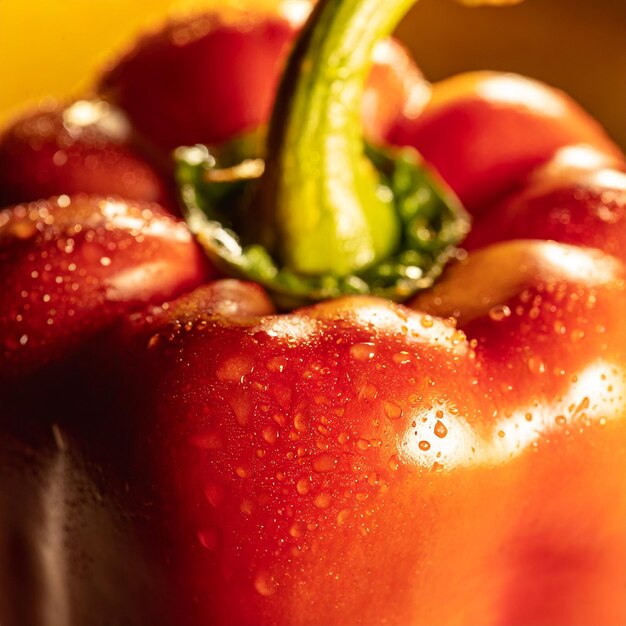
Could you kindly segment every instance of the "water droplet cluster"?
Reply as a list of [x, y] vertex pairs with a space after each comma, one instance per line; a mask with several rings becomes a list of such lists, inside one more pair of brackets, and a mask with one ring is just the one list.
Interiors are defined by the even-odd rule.
[[152, 298], [166, 297], [187, 285], [194, 285], [204, 274], [201, 260], [185, 227], [166, 215], [159, 206], [84, 196], [59, 198], [20, 205], [0, 212], [0, 277], [3, 287], [0, 297], [0, 377], [17, 374], [67, 355], [75, 345], [109, 324], [120, 314], [141, 306]]

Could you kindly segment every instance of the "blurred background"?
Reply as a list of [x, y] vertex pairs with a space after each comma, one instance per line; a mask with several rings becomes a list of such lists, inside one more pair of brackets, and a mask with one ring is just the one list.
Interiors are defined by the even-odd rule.
[[[520, 5], [503, 8], [466, 8], [450, 0], [420, 0], [399, 28], [398, 35], [412, 51], [423, 71], [433, 81], [461, 71], [476, 69], [509, 70], [538, 78], [567, 91], [604, 124], [611, 135], [626, 149], [626, 0], [527, 0]], [[61, 97], [79, 93], [90, 86], [98, 69], [140, 31], [157, 23], [167, 15], [225, 3], [211, 0], [0, 0], [0, 124], [12, 116], [27, 103], [35, 102], [46, 96]], [[276, 0], [234, 0], [238, 5], [271, 4]]]

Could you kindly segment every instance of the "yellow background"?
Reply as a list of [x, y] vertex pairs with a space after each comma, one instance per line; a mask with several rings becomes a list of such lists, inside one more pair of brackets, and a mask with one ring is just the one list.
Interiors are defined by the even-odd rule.
[[[546, 81], [565, 89], [602, 121], [616, 139], [626, 148], [626, 0], [528, 0], [517, 7], [468, 9], [447, 0], [420, 0], [400, 28], [399, 35], [412, 50], [428, 77], [434, 80], [467, 69], [495, 69], [517, 71]], [[0, 0], [0, 122], [12, 116], [28, 102], [36, 101], [47, 95], [68, 96], [89, 88], [99, 67], [143, 29], [158, 22], [165, 15], [223, 3], [218, 0]], [[273, 0], [251, 0], [256, 3], [271, 4]]]

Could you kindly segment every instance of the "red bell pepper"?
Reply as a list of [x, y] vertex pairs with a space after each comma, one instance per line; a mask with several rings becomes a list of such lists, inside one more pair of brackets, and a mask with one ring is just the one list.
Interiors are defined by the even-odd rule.
[[[1, 418], [12, 436], [28, 442], [43, 479], [6, 472], [9, 491], [35, 483], [37, 496], [3, 525], [40, 511], [25, 534], [10, 535], [27, 558], [33, 605], [8, 602], [1, 617], [33, 621], [48, 608], [61, 623], [92, 621], [94, 610], [112, 623], [259, 624], [622, 624], [626, 619], [626, 483], [621, 471], [626, 457], [626, 285], [623, 226], [626, 191], [623, 156], [594, 121], [562, 94], [517, 76], [466, 76], [435, 87], [423, 113], [411, 110], [412, 94], [430, 90], [397, 47], [390, 47], [405, 69], [382, 62], [365, 88], [374, 45], [391, 31], [412, 0], [330, 0], [319, 3], [290, 55], [266, 133], [216, 148], [197, 146], [176, 151], [183, 213], [212, 261], [203, 261], [187, 229], [155, 204], [75, 195], [21, 205], [1, 212], [0, 381], [6, 402]], [[282, 16], [228, 19], [213, 14], [149, 37], [107, 74], [102, 86], [154, 145], [214, 143], [267, 120], [281, 54], [296, 31]], [[456, 248], [469, 223], [455, 196], [411, 147], [373, 148], [364, 142], [361, 121], [370, 140], [418, 147], [470, 209], [476, 221], [464, 253]], [[47, 483], [74, 493], [97, 493], [99, 498], [81, 496], [71, 508], [44, 494]], [[54, 540], [57, 520], [77, 529], [64, 552]], [[81, 556], [96, 563], [86, 567], [100, 584], [88, 585], [78, 573]], [[52, 455], [39, 430], [51, 426], [56, 452]], [[259, 283], [221, 278], [205, 283], [223, 270]], [[177, 89], [167, 93], [166, 75], [176, 76]], [[2, 457], [15, 458], [15, 447], [2, 445]], [[78, 486], [67, 482], [67, 463]]]

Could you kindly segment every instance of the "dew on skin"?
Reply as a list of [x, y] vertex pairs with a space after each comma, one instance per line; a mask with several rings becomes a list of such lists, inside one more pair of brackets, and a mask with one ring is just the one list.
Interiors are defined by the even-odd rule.
[[287, 364], [287, 358], [280, 356], [269, 359], [266, 366], [269, 371], [279, 373], [283, 372]]
[[510, 308], [506, 305], [496, 305], [490, 309], [488, 314], [491, 320], [498, 322], [510, 317], [512, 313]]
[[391, 420], [397, 420], [401, 418], [403, 413], [403, 408], [394, 402], [386, 401], [384, 404], [383, 409], [386, 416]]
[[373, 385], [369, 383], [365, 383], [359, 391], [358, 398], [360, 400], [373, 400], [377, 397], [378, 393], [378, 389]]
[[590, 401], [589, 397], [585, 396], [581, 401], [577, 407], [575, 408], [574, 413], [577, 414], [581, 413], [587, 409], [590, 405]]
[[392, 359], [394, 362], [400, 365], [405, 365], [411, 363], [411, 357], [409, 352], [405, 351], [401, 351], [393, 354]]
[[337, 459], [328, 454], [322, 454], [313, 461], [313, 470], [319, 473], [324, 473], [332, 471], [335, 467], [337, 463]]
[[207, 484], [204, 488], [204, 492], [205, 496], [209, 502], [213, 507], [218, 508], [222, 503], [224, 498], [224, 494], [222, 489], [218, 486], [213, 484]]
[[254, 512], [255, 506], [254, 502], [252, 500], [248, 499], [243, 499], [240, 504], [240, 511], [244, 514], [250, 516]]
[[[327, 396], [320, 394], [319, 394], [315, 396], [314, 401], [317, 405], [326, 405], [330, 404], [330, 402]], [[327, 373], [326, 370], [328, 368], [323, 368], [319, 371], [322, 373]]]
[[58, 195], [57, 202], [56, 200], [58, 206], [62, 208], [66, 208], [67, 207], [71, 204], [71, 200], [69, 196], [63, 194], [59, 196]]
[[230, 400], [229, 404], [235, 415], [237, 422], [244, 427], [248, 422], [249, 418], [252, 413], [252, 408], [250, 400], [247, 395], [235, 396]]
[[296, 522], [289, 528], [289, 533], [292, 538], [299, 538], [303, 536], [306, 532], [306, 528], [304, 524], [300, 522]]
[[359, 449], [362, 450], [367, 450], [371, 445], [370, 441], [364, 438], [359, 438], [356, 444]]
[[305, 495], [309, 493], [311, 488], [310, 480], [306, 477], [302, 477], [304, 478], [299, 479], [296, 484], [296, 488], [297, 492], [301, 495]]
[[393, 454], [389, 459], [387, 465], [390, 470], [395, 472], [399, 469], [400, 465], [399, 459], [397, 455]]
[[338, 435], [337, 440], [339, 444], [344, 445], [349, 441], [350, 437], [348, 433], [347, 432], [343, 432]]
[[218, 379], [225, 381], [240, 382], [246, 374], [250, 372], [252, 365], [250, 360], [244, 357], [231, 357], [223, 362], [217, 370], [216, 372]]
[[447, 427], [444, 425], [442, 421], [438, 420], [437, 420], [434, 427], [434, 432], [436, 436], [440, 438], [444, 438], [447, 435], [448, 431]]
[[451, 341], [453, 345], [457, 345], [464, 342], [466, 340], [466, 336], [464, 332], [461, 330], [456, 330], [453, 334], [451, 338]]
[[327, 450], [329, 446], [328, 442], [324, 440], [318, 439], [316, 442], [316, 446], [318, 450], [322, 451], [326, 451]]
[[329, 507], [331, 503], [331, 495], [325, 492], [323, 492], [317, 495], [316, 495], [313, 501], [315, 506], [321, 509], [325, 509]]
[[373, 472], [367, 476], [367, 481], [370, 486], [375, 487], [379, 486], [381, 484], [381, 480], [379, 476], [376, 472]]
[[377, 351], [376, 347], [373, 343], [369, 342], [361, 342], [363, 343], [358, 343], [351, 346], [349, 351], [351, 357], [359, 361], [366, 361], [374, 357]]
[[276, 593], [278, 585], [274, 577], [266, 570], [261, 570], [255, 574], [253, 585], [256, 591], [263, 597], [270, 597]]
[[215, 551], [218, 545], [218, 536], [217, 531], [213, 528], [205, 528], [197, 531], [197, 536], [200, 543], [203, 547], [210, 551]]
[[286, 424], [286, 417], [282, 414], [277, 413], [272, 416], [272, 418], [279, 426], [284, 427]]
[[528, 368], [532, 373], [537, 374], [542, 374], [546, 372], [546, 368], [545, 364], [541, 358], [537, 356], [533, 355], [528, 358], [527, 363]]
[[238, 477], [244, 479], [249, 478], [251, 475], [251, 470], [248, 468], [243, 466], [239, 466], [235, 468], [235, 472]]
[[557, 415], [555, 418], [555, 420], [556, 424], [560, 425], [564, 425], [566, 422], [567, 421], [565, 416], [563, 415]]
[[434, 324], [434, 321], [431, 315], [425, 315], [421, 317], [420, 322], [421, 326], [426, 329], [432, 328]]
[[431, 446], [429, 442], [425, 440], [421, 440], [420, 442], [419, 440], [418, 446], [420, 450], [425, 451], [429, 450]]
[[338, 525], [340, 526], [345, 524], [348, 520], [352, 512], [350, 509], [342, 509], [338, 514], [336, 520]]
[[304, 413], [297, 412], [293, 419], [293, 423], [294, 427], [298, 432], [302, 433], [306, 431], [307, 425], [307, 420]]
[[278, 432], [275, 427], [271, 426], [267, 426], [267, 427], [263, 429], [262, 434], [263, 439], [268, 443], [272, 445], [275, 443], [278, 438]]
[[328, 428], [322, 424], [320, 424], [317, 426], [317, 430], [321, 435], [326, 436], [330, 432]]

